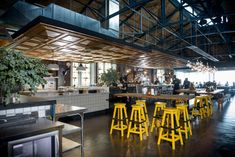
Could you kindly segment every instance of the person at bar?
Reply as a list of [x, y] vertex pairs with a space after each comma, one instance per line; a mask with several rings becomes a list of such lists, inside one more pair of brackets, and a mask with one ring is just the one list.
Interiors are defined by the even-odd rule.
[[189, 82], [188, 78], [185, 78], [183, 85], [184, 90], [185, 89], [188, 89], [190, 86], [190, 80]]
[[159, 84], [160, 82], [158, 78], [156, 78], [156, 81], [155, 79], [154, 84]]
[[[172, 84], [174, 85], [173, 88], [173, 94], [178, 94], [177, 90], [181, 89], [180, 88], [180, 83], [181, 83], [180, 79], [176, 78], [176, 75], [174, 75]], [[175, 107], [176, 107], [176, 101], [172, 101], [172, 106]]]

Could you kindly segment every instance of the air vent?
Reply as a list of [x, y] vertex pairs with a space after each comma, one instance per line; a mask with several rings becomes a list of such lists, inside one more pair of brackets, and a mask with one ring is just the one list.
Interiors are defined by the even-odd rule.
[[12, 40], [11, 36], [8, 32], [4, 27], [0, 27], [0, 39], [7, 40]]

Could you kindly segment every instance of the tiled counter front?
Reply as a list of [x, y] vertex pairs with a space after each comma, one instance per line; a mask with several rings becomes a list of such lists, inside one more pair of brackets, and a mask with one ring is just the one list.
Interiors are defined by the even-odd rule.
[[108, 101], [109, 97], [109, 93], [89, 93], [91, 94], [86, 94], [70, 95], [66, 95], [53, 97], [49, 97], [49, 99], [58, 101], [57, 102], [57, 104], [64, 104], [76, 106], [85, 107], [88, 109], [86, 113], [91, 112], [99, 111], [104, 110], [109, 108], [109, 103]]

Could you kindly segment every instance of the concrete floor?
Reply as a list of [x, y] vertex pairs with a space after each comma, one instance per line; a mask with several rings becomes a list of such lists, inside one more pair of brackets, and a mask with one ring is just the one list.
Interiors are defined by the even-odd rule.
[[[171, 148], [171, 144], [168, 142], [162, 141], [161, 145], [157, 145], [157, 140], [158, 134], [157, 130], [150, 134], [148, 138], [144, 137], [144, 141], [140, 141], [138, 135], [131, 135], [129, 139], [127, 139], [126, 135], [122, 138], [118, 132], [114, 132], [113, 135], [109, 135], [109, 130], [111, 123], [111, 118], [112, 114], [107, 114], [85, 119], [85, 157], [151, 157], [155, 156], [162, 157], [235, 157], [235, 98], [232, 98], [230, 102], [223, 105], [223, 109], [218, 109], [215, 103], [213, 118], [205, 118], [201, 120], [197, 119], [192, 122], [193, 135], [186, 141], [184, 137], [184, 144], [182, 147], [178, 141], [176, 144], [176, 149], [174, 152]], [[76, 148], [63, 154], [64, 157], [71, 157], [80, 156], [80, 149]], [[79, 134], [74, 134], [67, 137], [75, 140], [79, 140]], [[148, 111], [151, 116], [153, 113], [153, 105], [148, 105]], [[69, 123], [75, 124], [79, 123], [76, 121], [72, 121]]]

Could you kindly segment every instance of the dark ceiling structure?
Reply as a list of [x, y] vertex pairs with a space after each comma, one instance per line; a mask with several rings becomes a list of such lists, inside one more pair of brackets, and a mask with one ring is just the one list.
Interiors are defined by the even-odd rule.
[[[130, 44], [136, 45], [152, 51], [159, 51], [171, 55], [183, 58], [187, 60], [194, 61], [199, 60], [210, 65], [221, 66], [235, 66], [235, 6], [231, 0], [72, 0], [68, 1], [64, 0], [24, 0], [28, 3], [41, 7], [45, 7], [52, 3], [61, 6], [78, 13], [83, 14], [99, 21], [102, 27], [106, 28], [110, 28], [110, 20], [118, 20], [118, 25], [116, 25], [114, 31], [118, 32], [118, 38]], [[23, 20], [19, 21], [14, 24], [3, 20], [0, 20], [2, 26], [3, 26], [12, 34], [24, 25]], [[17, 2], [16, 0], [2, 0], [0, 7], [0, 18], [4, 19], [4, 16], [7, 17], [7, 12], [13, 4]], [[110, 7], [111, 2], [118, 5], [119, 9]], [[27, 16], [23, 19], [27, 21]]]

